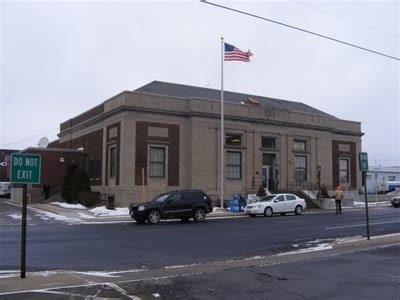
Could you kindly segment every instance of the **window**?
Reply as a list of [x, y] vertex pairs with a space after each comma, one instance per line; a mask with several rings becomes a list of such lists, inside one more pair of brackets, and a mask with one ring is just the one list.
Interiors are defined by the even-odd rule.
[[295, 162], [294, 166], [295, 176], [295, 181], [298, 182], [302, 182], [307, 181], [307, 157], [305, 156], [295, 156]]
[[307, 148], [306, 145], [307, 144], [306, 141], [295, 140], [293, 144], [293, 150], [298, 151], [306, 151]]
[[262, 137], [262, 148], [271, 149], [276, 149], [276, 138], [264, 137]]
[[242, 159], [242, 154], [241, 152], [237, 152], [227, 151], [226, 156], [226, 178], [229, 179], [241, 179]]
[[117, 150], [116, 145], [110, 145], [109, 148], [109, 154], [108, 161], [109, 167], [108, 165], [109, 174], [109, 178], [114, 178], [116, 175], [116, 163], [117, 159], [116, 154], [117, 156], [116, 148]]
[[339, 164], [339, 169], [340, 183], [348, 183], [349, 181], [349, 159], [340, 159]]
[[226, 134], [226, 138], [225, 143], [228, 146], [240, 146], [242, 145], [241, 141], [242, 135]]
[[395, 181], [396, 180], [396, 176], [388, 176], [388, 181]]
[[165, 155], [166, 149], [163, 147], [150, 147], [149, 164], [149, 177], [165, 178]]
[[275, 200], [276, 201], [281, 202], [285, 201], [285, 197], [282, 195], [278, 196]]
[[292, 195], [286, 195], [286, 199], [287, 201], [291, 201], [296, 200], [296, 196]]
[[101, 160], [98, 158], [97, 157], [95, 164], [95, 178], [100, 178], [101, 176]]

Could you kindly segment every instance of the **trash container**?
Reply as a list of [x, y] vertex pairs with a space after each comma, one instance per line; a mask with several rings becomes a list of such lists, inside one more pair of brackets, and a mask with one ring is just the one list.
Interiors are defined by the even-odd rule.
[[239, 198], [238, 194], [235, 193], [231, 199], [230, 202], [230, 206], [229, 211], [232, 212], [238, 212], [239, 210]]
[[108, 209], [114, 209], [114, 195], [109, 195], [107, 196], [106, 207]]

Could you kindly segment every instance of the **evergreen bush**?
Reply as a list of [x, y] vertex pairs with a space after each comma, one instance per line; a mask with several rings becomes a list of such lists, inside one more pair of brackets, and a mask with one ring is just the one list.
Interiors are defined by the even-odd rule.
[[65, 175], [63, 180], [63, 184], [61, 190], [61, 195], [64, 200], [68, 203], [73, 203], [74, 197], [73, 199], [72, 192], [72, 185], [75, 172], [76, 168], [72, 167], [69, 167], [67, 172]]
[[90, 181], [89, 177], [87, 173], [84, 169], [80, 168], [78, 169], [77, 169], [73, 177], [71, 194], [72, 194], [73, 199], [78, 199], [78, 195], [82, 192], [88, 191], [89, 192], [91, 191], [90, 186]]

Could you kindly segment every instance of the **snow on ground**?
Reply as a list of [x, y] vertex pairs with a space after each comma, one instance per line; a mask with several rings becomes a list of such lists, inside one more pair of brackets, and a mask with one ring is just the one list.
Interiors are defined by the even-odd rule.
[[21, 220], [21, 218], [22, 218], [20, 214], [10, 214], [9, 217], [10, 217], [17, 220]]
[[79, 274], [92, 276], [103, 277], [121, 277], [119, 276], [113, 275], [113, 273], [101, 272], [75, 272], [73, 273]]
[[[373, 206], [386, 205], [390, 204], [390, 201], [380, 201], [378, 202], [368, 202], [368, 206]], [[354, 206], [365, 206], [365, 202], [361, 201], [354, 201]]]
[[108, 209], [104, 206], [100, 206], [102, 207], [98, 207], [88, 210], [95, 216], [129, 216], [129, 210], [127, 207], [119, 208], [121, 207], [116, 207], [116, 208], [112, 210]]
[[53, 213], [50, 212], [37, 210], [38, 213], [42, 215], [40, 217], [44, 220], [52, 220], [50, 219], [61, 221], [71, 221], [71, 219], [65, 216], [60, 215]]
[[72, 209], [78, 209], [84, 210], [88, 209], [84, 206], [80, 204], [73, 204], [57, 202], [54, 202], [50, 203], [50, 204], [59, 206], [63, 208]]

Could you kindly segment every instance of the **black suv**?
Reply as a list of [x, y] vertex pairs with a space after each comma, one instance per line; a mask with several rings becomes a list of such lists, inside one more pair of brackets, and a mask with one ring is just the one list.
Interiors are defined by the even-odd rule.
[[142, 224], [147, 220], [149, 224], [158, 224], [161, 218], [179, 218], [186, 223], [192, 217], [195, 222], [201, 222], [205, 220], [206, 214], [212, 212], [211, 199], [206, 193], [200, 190], [181, 190], [161, 194], [154, 198], [152, 201], [144, 203], [130, 205], [129, 210], [130, 215], [137, 223]]

